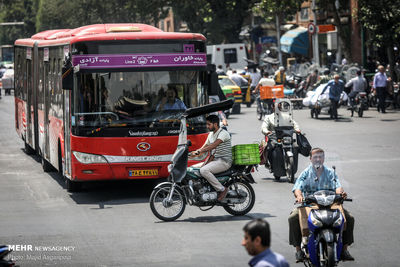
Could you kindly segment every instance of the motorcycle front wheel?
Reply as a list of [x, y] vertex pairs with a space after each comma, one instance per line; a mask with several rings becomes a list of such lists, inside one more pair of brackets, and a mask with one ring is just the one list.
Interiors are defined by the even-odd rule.
[[293, 157], [289, 157], [288, 160], [287, 165], [288, 163], [287, 168], [287, 173], [288, 179], [290, 183], [294, 183], [295, 176], [294, 169], [294, 161]]
[[173, 194], [169, 202], [168, 197], [172, 188], [172, 184], [166, 184], [154, 189], [150, 197], [150, 206], [153, 213], [158, 219], [165, 221], [173, 221], [179, 218], [183, 213], [185, 209], [186, 205], [185, 197], [183, 193], [179, 188], [175, 187]]
[[229, 190], [235, 190], [235, 186], [236, 186], [238, 190], [242, 190], [247, 193], [247, 197], [246, 199], [243, 203], [239, 204], [231, 204], [223, 206], [224, 209], [230, 214], [236, 216], [242, 216], [246, 214], [253, 208], [255, 201], [255, 195], [254, 191], [252, 187], [247, 181], [242, 180], [240, 181], [235, 181], [227, 185], [229, 188]]
[[335, 257], [334, 243], [327, 243], [325, 248], [323, 257], [321, 258], [324, 260], [320, 262], [320, 266], [328, 267], [332, 267], [336, 266]]

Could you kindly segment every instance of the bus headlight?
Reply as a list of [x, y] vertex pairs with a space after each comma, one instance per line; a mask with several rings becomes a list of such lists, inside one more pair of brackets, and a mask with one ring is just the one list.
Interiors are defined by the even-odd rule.
[[323, 225], [323, 224], [320, 220], [315, 217], [314, 212], [311, 212], [310, 215], [310, 219], [313, 225], [317, 227], [322, 227]]
[[106, 159], [103, 156], [94, 154], [85, 153], [81, 152], [73, 151], [73, 153], [76, 159], [81, 163], [85, 164], [102, 163], [107, 163]]

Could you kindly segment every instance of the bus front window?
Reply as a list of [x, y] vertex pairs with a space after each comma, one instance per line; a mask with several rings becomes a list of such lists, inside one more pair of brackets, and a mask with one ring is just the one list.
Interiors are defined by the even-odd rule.
[[[177, 121], [186, 108], [193, 107], [203, 104], [198, 102], [200, 98], [198, 88], [201, 87], [199, 80], [199, 76], [197, 71], [150, 71], [146, 72], [115, 72], [93, 73], [81, 73], [76, 76], [76, 89], [74, 92], [74, 99], [72, 125], [79, 127], [101, 127], [112, 124], [116, 124], [130, 126], [147, 126], [157, 124], [158, 127], [169, 127], [172, 121]], [[169, 122], [168, 126], [165, 122]]]

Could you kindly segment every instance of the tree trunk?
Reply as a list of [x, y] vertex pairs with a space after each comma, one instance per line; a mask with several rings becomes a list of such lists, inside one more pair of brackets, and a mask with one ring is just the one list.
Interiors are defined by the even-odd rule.
[[[334, 16], [334, 21], [336, 25], [338, 37], [340, 38], [340, 42], [343, 53], [348, 62], [351, 61], [352, 57], [351, 56], [351, 49], [350, 45], [349, 45], [344, 31], [343, 30], [343, 26], [341, 23], [339, 13], [337, 9], [336, 8], [335, 3], [334, 1], [330, 1]], [[342, 62], [337, 62], [337, 64], [340, 64]]]

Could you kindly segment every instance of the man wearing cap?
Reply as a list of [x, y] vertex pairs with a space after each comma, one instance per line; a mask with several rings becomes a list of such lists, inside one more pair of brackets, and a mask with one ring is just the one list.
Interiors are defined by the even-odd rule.
[[285, 68], [282, 66], [281, 65], [276, 73], [275, 72], [274, 78], [276, 85], [286, 84], [286, 77]]
[[329, 81], [322, 91], [321, 96], [325, 91], [325, 90], [329, 88], [329, 98], [331, 102], [331, 108], [330, 117], [335, 119], [336, 120], [338, 119], [338, 115], [337, 110], [341, 94], [343, 92], [344, 88], [344, 82], [338, 78], [340, 78], [339, 74], [335, 74], [333, 80]]

